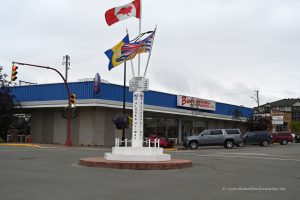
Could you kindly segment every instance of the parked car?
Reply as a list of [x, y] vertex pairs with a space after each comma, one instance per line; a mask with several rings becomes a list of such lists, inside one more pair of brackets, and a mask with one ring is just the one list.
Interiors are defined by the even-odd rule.
[[183, 142], [184, 147], [189, 147], [192, 149], [197, 149], [199, 145], [200, 146], [219, 145], [224, 145], [225, 148], [230, 149], [235, 145], [239, 146], [243, 144], [241, 133], [239, 129], [207, 129], [197, 135], [186, 137]]
[[293, 142], [293, 137], [291, 133], [287, 132], [279, 132], [277, 133], [272, 133], [273, 144], [274, 143], [280, 143], [282, 145], [287, 145], [289, 141], [290, 142]]
[[263, 131], [256, 131], [254, 132], [250, 132], [246, 133], [243, 137], [243, 142], [245, 145], [248, 144], [256, 144], [266, 147], [264, 146], [268, 146], [273, 143], [272, 136], [269, 132]]
[[158, 138], [157, 135], [150, 135], [147, 140], [150, 140], [151, 146], [154, 146], [154, 141], [155, 139], [159, 139], [159, 146], [163, 148], [173, 148], [174, 144], [174, 141], [172, 140], [170, 140], [166, 138]]

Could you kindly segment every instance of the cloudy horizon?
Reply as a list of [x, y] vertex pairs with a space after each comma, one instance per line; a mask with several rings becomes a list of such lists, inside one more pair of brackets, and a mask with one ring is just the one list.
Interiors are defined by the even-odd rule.
[[[225, 103], [252, 107], [258, 104], [250, 97], [255, 97], [255, 90], [259, 90], [261, 104], [285, 98], [300, 98], [300, 90], [299, 67], [300, 63], [300, 12], [300, 1], [292, 0], [237, 0], [183, 1], [175, 0], [171, 1], [143, 0], [142, 21], [142, 32], [152, 30], [158, 25], [147, 76], [150, 81], [150, 90], [186, 95]], [[129, 31], [130, 38], [136, 37], [138, 33], [138, 21], [135, 17], [117, 23], [109, 27], [106, 23], [104, 17], [105, 11], [113, 7], [124, 5], [131, 2], [127, 0], [91, 0], [87, 2], [76, 0], [25, 0], [21, 1], [13, 0], [1, 0], [0, 5], [0, 22], [2, 28], [0, 34], [0, 66], [4, 66], [4, 72], [10, 76], [11, 62], [14, 61], [55, 67], [64, 75], [63, 56], [67, 54], [71, 57], [71, 64], [68, 76], [68, 81], [74, 81], [85, 78], [93, 78], [97, 72], [104, 79], [115, 84], [123, 85], [123, 65], [108, 71], [108, 59], [103, 52], [113, 46], [125, 36], [126, 27]], [[41, 83], [61, 82], [60, 77], [53, 72], [24, 66], [20, 66], [18, 70], [18, 80]], [[142, 54], [142, 73], [146, 62], [147, 54]], [[127, 80], [132, 77], [130, 63], [128, 61]], [[137, 72], [137, 59], [134, 59], [134, 67]]]

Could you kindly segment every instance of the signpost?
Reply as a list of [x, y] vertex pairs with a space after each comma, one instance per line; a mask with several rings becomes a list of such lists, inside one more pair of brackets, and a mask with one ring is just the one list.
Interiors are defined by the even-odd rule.
[[277, 125], [283, 125], [283, 116], [272, 116], [272, 124]]
[[134, 77], [130, 80], [129, 85], [129, 90], [130, 92], [141, 91], [148, 91], [149, 89], [149, 79], [148, 79], [144, 77]]

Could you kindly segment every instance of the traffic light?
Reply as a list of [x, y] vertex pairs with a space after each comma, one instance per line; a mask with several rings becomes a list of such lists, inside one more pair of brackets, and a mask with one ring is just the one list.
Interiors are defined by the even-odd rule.
[[72, 107], [75, 107], [76, 101], [76, 95], [74, 94], [70, 94], [70, 102]]
[[14, 65], [12, 66], [11, 77], [11, 81], [15, 81], [17, 78], [17, 76], [16, 76], [18, 72], [17, 71], [18, 67]]

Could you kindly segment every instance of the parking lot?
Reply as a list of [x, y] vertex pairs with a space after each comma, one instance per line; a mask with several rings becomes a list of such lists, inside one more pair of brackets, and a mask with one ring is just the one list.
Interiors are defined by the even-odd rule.
[[102, 156], [111, 149], [76, 147], [68, 148], [61, 146], [45, 146], [41, 148], [31, 147], [0, 147], [0, 171], [1, 199], [10, 200], [20, 199], [25, 200], [37, 200], [44, 199], [48, 200], [67, 199], [126, 199], [130, 200], [137, 199], [228, 199], [300, 199], [300, 142], [286, 145], [273, 144], [269, 147], [251, 146], [229, 149], [220, 146], [206, 147], [201, 147], [197, 150], [184, 149], [176, 151], [165, 151], [171, 154], [172, 158], [189, 159], [193, 161], [193, 167], [176, 170], [159, 170], [151, 171], [123, 170], [99, 168], [91, 168], [79, 166], [78, 162], [80, 158]]

